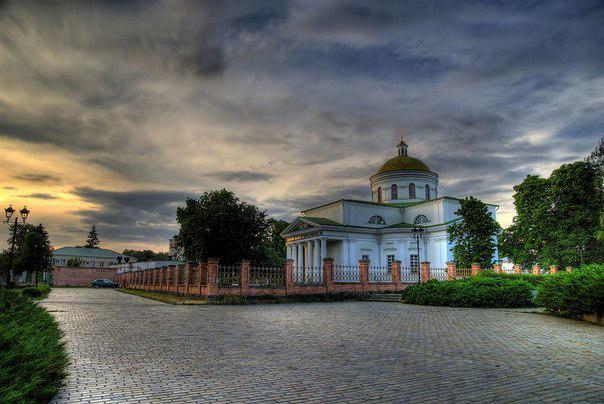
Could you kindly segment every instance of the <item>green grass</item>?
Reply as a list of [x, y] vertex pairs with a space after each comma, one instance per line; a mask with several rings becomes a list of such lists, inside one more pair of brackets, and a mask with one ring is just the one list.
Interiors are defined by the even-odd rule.
[[12, 289], [14, 292], [20, 296], [27, 296], [32, 298], [36, 300], [42, 300], [47, 297], [51, 289], [49, 285], [40, 284], [37, 286], [25, 286], [19, 287]]
[[260, 296], [233, 296], [227, 295], [211, 299], [197, 298], [190, 296], [186, 298], [181, 295], [174, 295], [165, 293], [126, 289], [118, 289], [119, 291], [130, 294], [170, 304], [185, 305], [233, 305], [256, 304], [289, 303], [302, 303], [325, 302], [360, 300], [366, 298], [366, 293], [339, 293], [312, 295]]
[[58, 391], [66, 374], [65, 369], [68, 362], [63, 343], [61, 341], [62, 334], [52, 316], [32, 299], [26, 296], [22, 296], [14, 290], [0, 289], [0, 402], [19, 403], [48, 402]]

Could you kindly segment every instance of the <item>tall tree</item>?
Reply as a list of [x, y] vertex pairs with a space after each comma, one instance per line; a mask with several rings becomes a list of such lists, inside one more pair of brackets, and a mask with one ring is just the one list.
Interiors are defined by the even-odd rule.
[[[39, 225], [28, 231], [24, 238], [15, 267], [18, 272], [44, 272], [52, 269], [52, 260], [53, 250], [47, 232], [42, 224]], [[37, 285], [37, 276], [35, 282]]]
[[571, 164], [566, 164], [553, 171], [548, 180], [535, 176], [529, 176], [520, 184], [515, 187], [514, 203], [517, 213], [512, 225], [505, 231], [501, 241], [501, 252], [515, 262], [528, 266], [538, 263], [542, 265], [556, 264], [562, 266], [577, 265], [583, 262], [598, 262], [604, 259], [604, 245], [596, 238], [599, 227], [599, 218], [602, 212], [603, 195], [601, 181], [597, 170], [591, 162], [579, 161]]
[[265, 240], [267, 260], [266, 264], [277, 267], [281, 266], [285, 263], [286, 255], [286, 247], [285, 240], [280, 234], [288, 227], [289, 223], [286, 221], [269, 218], [268, 221], [268, 231], [266, 240]]
[[94, 226], [93, 224], [89, 233], [88, 238], [84, 247], [89, 248], [98, 248], [98, 247], [100, 243], [95, 224]]
[[235, 263], [243, 259], [249, 259], [258, 263], [266, 263], [266, 250], [264, 244], [268, 228], [268, 224], [265, 212], [250, 204], [240, 201], [233, 192], [223, 189], [204, 193], [199, 199], [188, 198], [184, 207], [177, 208], [177, 221], [180, 225], [180, 229], [177, 239], [178, 244], [184, 248], [185, 256], [190, 260], [218, 258], [223, 262], [229, 264]]
[[514, 186], [514, 203], [516, 210], [516, 215], [511, 226], [504, 230], [499, 240], [500, 255], [509, 257], [515, 263], [525, 266], [530, 266], [539, 261], [542, 254], [548, 243], [549, 229], [542, 227], [548, 224], [549, 210], [550, 206], [547, 197], [549, 185], [547, 180], [535, 175], [529, 175], [522, 183]]
[[491, 265], [496, 248], [496, 244], [497, 237], [500, 231], [500, 226], [489, 213], [487, 206], [481, 201], [471, 196], [460, 201], [460, 208], [454, 213], [462, 219], [448, 227], [449, 242], [456, 243], [452, 250], [455, 260], [459, 266], [468, 268], [474, 262], [478, 263], [485, 268]]

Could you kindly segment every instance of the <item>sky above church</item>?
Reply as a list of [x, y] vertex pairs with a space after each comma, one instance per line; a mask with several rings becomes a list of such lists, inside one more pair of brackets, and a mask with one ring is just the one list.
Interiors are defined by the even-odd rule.
[[[421, 159], [439, 174], [439, 195], [472, 196], [500, 205], [498, 216], [503, 227], [509, 225], [513, 216], [513, 187], [529, 174], [549, 175], [559, 164], [586, 158], [604, 133], [604, 4], [600, 1], [325, 1], [106, 1], [40, 2], [0, 0], [0, 205], [29, 206], [33, 223], [45, 222], [55, 247], [83, 243], [92, 224], [97, 224], [103, 247], [167, 250], [167, 239], [178, 231], [174, 211], [189, 196], [224, 187], [279, 218], [290, 219], [302, 209], [341, 198], [370, 200], [369, 176], [386, 160], [396, 155], [399, 127], [404, 126], [410, 155]], [[7, 239], [7, 227], [2, 225], [0, 236]]]

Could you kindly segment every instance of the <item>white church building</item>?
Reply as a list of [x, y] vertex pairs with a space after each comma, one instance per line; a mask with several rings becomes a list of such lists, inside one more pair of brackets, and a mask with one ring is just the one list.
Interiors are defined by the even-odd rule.
[[[390, 268], [391, 261], [398, 260], [407, 271], [417, 268], [418, 262], [429, 261], [432, 268], [446, 268], [446, 262], [453, 260], [452, 245], [448, 240], [447, 227], [460, 218], [454, 213], [460, 206], [459, 198], [439, 196], [438, 175], [421, 161], [408, 155], [408, 147], [401, 136], [397, 156], [384, 163], [370, 178], [372, 201], [342, 199], [305, 210], [281, 234], [286, 239], [287, 258], [293, 259], [295, 267], [304, 269], [305, 273], [317, 273], [324, 257], [334, 258], [334, 266], [356, 266], [361, 259], [370, 260], [371, 266]], [[419, 257], [418, 244], [412, 232], [414, 227], [423, 229], [419, 242]], [[489, 212], [496, 220], [497, 205], [487, 204]]]

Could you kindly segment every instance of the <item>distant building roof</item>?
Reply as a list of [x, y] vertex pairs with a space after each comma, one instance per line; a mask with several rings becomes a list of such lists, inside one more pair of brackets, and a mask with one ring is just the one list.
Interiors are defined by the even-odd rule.
[[78, 257], [108, 258], [126, 257], [126, 255], [118, 253], [114, 251], [107, 249], [96, 248], [74, 247], [63, 247], [53, 251], [53, 255], [62, 255]]

